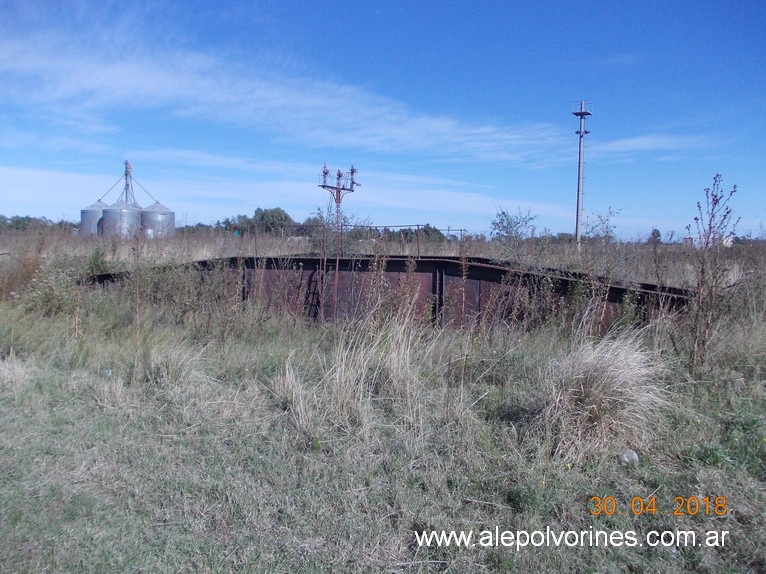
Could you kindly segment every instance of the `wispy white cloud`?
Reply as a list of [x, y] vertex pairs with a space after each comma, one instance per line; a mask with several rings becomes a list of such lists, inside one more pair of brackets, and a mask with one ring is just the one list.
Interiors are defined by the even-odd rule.
[[[391, 154], [418, 153], [432, 159], [499, 161], [534, 169], [561, 165], [571, 160], [571, 130], [553, 122], [516, 123], [500, 120], [476, 120], [432, 114], [360, 87], [275, 70], [267, 57], [264, 63], [234, 59], [166, 43], [142, 44], [129, 41], [125, 23], [109, 33], [88, 36], [80, 43], [53, 28], [42, 31], [6, 34], [0, 40], [0, 73], [7, 81], [0, 83], [0, 94], [19, 110], [38, 115], [40, 121], [59, 126], [74, 133], [90, 134], [111, 130], [122, 122], [121, 112], [153, 111], [190, 120], [248, 127], [270, 141], [316, 147], [346, 148]], [[589, 153], [623, 159], [634, 153], [659, 152], [664, 154], [705, 147], [704, 138], [657, 133], [604, 142], [590, 142]], [[640, 55], [624, 54], [611, 57], [608, 64], [628, 64], [642, 59]]]
[[409, 177], [396, 174], [372, 173], [370, 177], [370, 186], [377, 191], [367, 196], [364, 189], [352, 200], [361, 207], [372, 210], [387, 209], [398, 209], [410, 213], [417, 213], [422, 221], [427, 221], [428, 215], [434, 215], [446, 222], [454, 224], [454, 213], [460, 213], [463, 220], [482, 221], [482, 226], [486, 226], [501, 208], [514, 212], [518, 209], [531, 212], [542, 217], [568, 217], [572, 211], [559, 204], [506, 198], [500, 199], [492, 194], [490, 190], [477, 190], [474, 182], [436, 178]]
[[590, 146], [592, 152], [600, 154], [620, 154], [638, 152], [661, 152], [704, 149], [708, 144], [704, 138], [695, 136], [683, 136], [659, 133], [661, 134], [651, 134], [604, 142], [596, 143]]
[[4, 126], [0, 131], [0, 147], [10, 149], [34, 148], [34, 149], [52, 152], [73, 151], [86, 154], [102, 154], [108, 151], [109, 147], [90, 138], [61, 135], [44, 134], [40, 132], [26, 129], [18, 129], [11, 126]]
[[266, 161], [240, 156], [215, 153], [193, 149], [173, 148], [160, 148], [156, 149], [139, 149], [129, 150], [126, 154], [134, 163], [138, 161], [147, 161], [169, 165], [173, 165], [180, 169], [189, 168], [214, 168], [263, 174], [292, 174], [309, 172], [316, 177], [318, 173], [318, 166], [284, 161]]
[[50, 32], [0, 38], [0, 73], [7, 79], [0, 88], [3, 97], [22, 110], [28, 105], [44, 111], [38, 119], [56, 124], [79, 128], [79, 132], [104, 130], [121, 121], [120, 111], [161, 110], [177, 117], [249, 126], [275, 139], [310, 146], [353, 147], [374, 152], [396, 153], [417, 152], [436, 157], [464, 158], [518, 163], [548, 161], [565, 145], [564, 129], [545, 123], [515, 125], [500, 121], [472, 121], [460, 118], [434, 115], [418, 111], [401, 102], [357, 87], [306, 77], [291, 77], [251, 64], [226, 61], [204, 53], [176, 48], [152, 49], [124, 46], [124, 53], [102, 46], [83, 46]]
[[[0, 145], [25, 166], [48, 166], [47, 171], [0, 169], [0, 204], [9, 212], [78, 219], [79, 209], [97, 199], [120, 175], [122, 159], [130, 159], [138, 169], [133, 173], [151, 193], [190, 222], [208, 221], [279, 204], [298, 219], [327, 201], [326, 193], [316, 187], [323, 159], [333, 168], [347, 168], [349, 159], [363, 169], [361, 191], [349, 198], [348, 209], [383, 223], [431, 222], [485, 228], [500, 207], [537, 214], [541, 225], [569, 230], [571, 215], [569, 190], [573, 181], [577, 147], [570, 116], [564, 113], [560, 122], [520, 122], [508, 117], [479, 117], [470, 110], [436, 114], [424, 104], [411, 104], [371, 88], [312, 75], [299, 54], [257, 42], [232, 38], [228, 27], [200, 26], [193, 32], [184, 31], [185, 3], [94, 1], [51, 3], [41, 0], [0, 0], [0, 99], [3, 105]], [[601, 128], [588, 139], [588, 159], [613, 168], [611, 197], [619, 195], [624, 183], [623, 165], [640, 158], [677, 164], [722, 150], [720, 137], [693, 137], [696, 124], [663, 122], [645, 131], [613, 131], [632, 136], [600, 142]], [[640, 54], [627, 53], [591, 61], [590, 65], [629, 66], [644, 59]], [[87, 169], [104, 171], [105, 160], [116, 171], [105, 176], [84, 177], [73, 172]], [[607, 168], [587, 183], [589, 191], [609, 185]], [[253, 18], [261, 16], [248, 2], [237, 5]], [[65, 166], [69, 173], [50, 171], [50, 165]], [[11, 4], [23, 15], [2, 13]], [[562, 194], [567, 196], [565, 207], [556, 203]], [[217, 5], [207, 10], [223, 18]], [[161, 18], [172, 4], [172, 18]], [[564, 165], [572, 182], [564, 182]], [[264, 161], [258, 157], [278, 158], [284, 161]]]

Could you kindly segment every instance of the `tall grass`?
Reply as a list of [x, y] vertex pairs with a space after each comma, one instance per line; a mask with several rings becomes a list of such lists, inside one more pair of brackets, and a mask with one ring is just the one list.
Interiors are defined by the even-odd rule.
[[[380, 284], [366, 312], [349, 321], [311, 323], [279, 307], [240, 301], [240, 287], [225, 268], [213, 268], [203, 280], [193, 268], [157, 267], [149, 248], [135, 249], [122, 263], [133, 271], [130, 281], [105, 289], [76, 284], [89, 267], [115, 262], [104, 244], [78, 254], [46, 252], [38, 261], [32, 251], [2, 269], [19, 284], [0, 303], [0, 571], [474, 572], [617, 572], [630, 564], [633, 571], [756, 572], [766, 569], [766, 501], [763, 496], [766, 423], [763, 383], [764, 334], [760, 326], [766, 309], [752, 265], [744, 267], [747, 282], [731, 297], [709, 343], [707, 370], [690, 374], [682, 365], [693, 335], [685, 322], [668, 316], [638, 332], [624, 326], [599, 337], [586, 328], [601, 302], [589, 299], [533, 321], [500, 322], [463, 329], [435, 327], [416, 316], [406, 280], [398, 290]], [[730, 530], [732, 542], [724, 548], [528, 548], [524, 550], [416, 546], [413, 530], [499, 529], [634, 530], [641, 535], [653, 529]], [[635, 496], [656, 497], [661, 516], [592, 516], [586, 503], [592, 495], [614, 496], [623, 511]], [[674, 496], [726, 496], [732, 512], [724, 516], [672, 516]], [[623, 468], [616, 457], [627, 447], [638, 451], [640, 464]]]
[[[327, 244], [323, 250], [319, 243], [288, 239], [277, 234], [245, 234], [238, 236], [225, 232], [180, 233], [173, 237], [148, 240], [140, 237], [130, 241], [99, 237], [79, 237], [57, 230], [28, 232], [5, 232], [0, 235], [0, 252], [11, 255], [0, 257], [0, 268], [19, 272], [11, 256], [28, 265], [26, 279], [30, 277], [41, 262], [69, 257], [91, 259], [93, 272], [125, 269], [138, 253], [146, 261], [172, 264], [217, 258], [262, 256], [279, 257], [303, 254], [336, 255], [334, 244]], [[572, 243], [558, 241], [551, 237], [539, 236], [525, 241], [519, 245], [509, 263], [514, 265], [557, 268], [596, 274], [620, 282], [649, 282], [683, 287], [696, 285], [697, 275], [693, 260], [694, 253], [678, 243], [652, 243], [641, 237], [629, 242], [586, 238], [580, 250]], [[343, 255], [351, 256], [383, 254], [415, 257], [481, 257], [499, 261], [507, 261], [507, 251], [501, 242], [466, 235], [462, 240], [409, 242], [348, 240], [343, 242]], [[738, 246], [725, 252], [727, 274], [743, 269], [752, 269], [752, 256], [762, 257], [762, 247], [757, 244]]]

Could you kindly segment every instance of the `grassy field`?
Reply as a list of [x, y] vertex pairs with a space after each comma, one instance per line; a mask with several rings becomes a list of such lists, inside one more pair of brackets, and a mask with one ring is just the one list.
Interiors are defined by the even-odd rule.
[[[766, 572], [766, 299], [763, 292], [765, 258], [757, 246], [737, 246], [718, 267], [722, 280], [714, 302], [706, 301], [702, 335], [694, 308], [684, 317], [662, 317], [642, 328], [616, 328], [596, 337], [570, 316], [553, 315], [526, 328], [509, 325], [474, 330], [438, 329], [416, 320], [408, 297], [382, 298], [354, 322], [323, 324], [268, 312], [256, 301], [242, 304], [238, 286], [216, 271], [202, 284], [190, 270], [156, 268], [156, 263], [255, 253], [253, 239], [178, 237], [166, 242], [89, 241], [41, 234], [0, 237], [0, 304], [0, 567], [1, 572]], [[695, 258], [678, 246], [593, 244], [579, 257], [573, 247], [523, 244], [514, 253], [522, 263], [567, 266], [631, 280], [652, 280], [694, 287]], [[480, 533], [503, 531], [576, 532], [586, 543], [513, 547], [480, 543]], [[134, 272], [120, 288], [105, 290], [76, 283], [89, 272], [120, 268]], [[416, 533], [473, 530], [474, 546], [418, 545]], [[422, 245], [435, 254], [502, 256], [495, 245]], [[698, 545], [649, 545], [647, 534], [693, 530]], [[600, 532], [635, 533], [637, 545], [587, 543]], [[285, 255], [301, 246], [261, 237], [257, 253]], [[622, 465], [619, 456], [628, 448], [638, 453], [639, 463]], [[719, 545], [704, 544], [709, 531], [719, 535]]]

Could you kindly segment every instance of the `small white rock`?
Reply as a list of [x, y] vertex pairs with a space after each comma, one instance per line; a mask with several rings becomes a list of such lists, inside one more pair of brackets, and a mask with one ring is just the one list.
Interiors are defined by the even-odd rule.
[[632, 465], [638, 465], [639, 461], [639, 458], [636, 452], [631, 449], [628, 449], [619, 454], [618, 458], [621, 465], [625, 466]]

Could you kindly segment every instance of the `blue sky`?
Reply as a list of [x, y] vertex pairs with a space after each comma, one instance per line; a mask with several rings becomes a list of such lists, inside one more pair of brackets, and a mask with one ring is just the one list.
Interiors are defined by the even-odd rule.
[[[584, 210], [591, 223], [613, 210], [612, 224], [623, 238], [647, 236], [653, 227], [682, 234], [715, 174], [722, 173], [724, 189], [739, 188], [732, 203], [741, 233], [760, 235], [766, 209], [766, 1], [536, 2], [457, 0], [390, 2], [342, 1], [148, 2], [0, 0], [0, 213], [79, 221], [80, 210], [100, 198], [122, 176], [124, 159], [132, 161], [134, 178], [176, 214], [177, 225], [209, 222], [278, 205], [300, 221], [328, 203], [331, 195], [317, 187], [324, 162], [333, 171], [356, 165], [361, 186], [344, 200], [344, 212], [376, 225], [429, 224], [486, 233], [498, 209], [533, 214], [538, 231], [573, 232], [577, 179], [577, 120], [571, 113], [579, 99], [587, 100], [593, 113], [587, 124]], [[136, 195], [140, 204], [152, 202], [138, 187]], [[120, 185], [105, 200], [116, 201]]]

